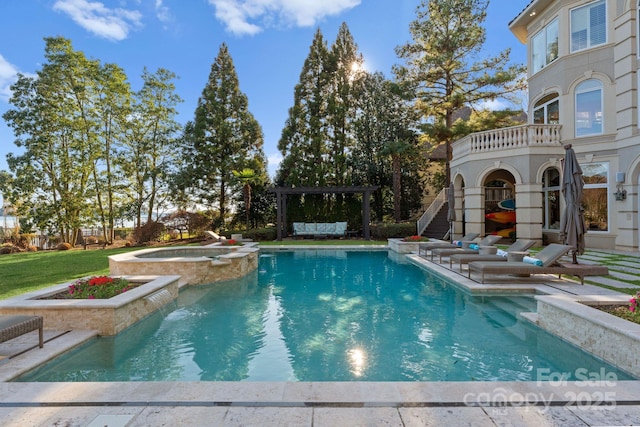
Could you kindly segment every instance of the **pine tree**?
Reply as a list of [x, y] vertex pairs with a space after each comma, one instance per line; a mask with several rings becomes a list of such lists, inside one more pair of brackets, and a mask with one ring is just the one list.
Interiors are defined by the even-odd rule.
[[454, 113], [464, 106], [473, 106], [480, 102], [506, 96], [523, 88], [524, 65], [509, 65], [509, 48], [494, 56], [479, 60], [486, 37], [486, 31], [483, 25], [489, 0], [422, 0], [417, 9], [417, 19], [410, 24], [410, 31], [414, 42], [396, 48], [398, 56], [406, 60], [406, 66], [395, 66], [395, 72], [399, 79], [412, 83], [417, 91], [416, 105], [429, 125], [425, 129], [431, 143], [445, 143], [447, 148], [446, 179], [450, 181], [451, 144], [457, 137], [452, 128]]

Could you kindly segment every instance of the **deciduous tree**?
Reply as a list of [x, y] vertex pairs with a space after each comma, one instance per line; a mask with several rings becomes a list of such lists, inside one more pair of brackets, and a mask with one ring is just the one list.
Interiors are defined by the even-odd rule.
[[37, 78], [20, 75], [12, 88], [13, 93], [10, 102], [14, 107], [2, 115], [17, 137], [15, 144], [24, 151], [21, 155], [8, 154], [7, 161], [13, 176], [3, 183], [9, 187], [0, 189], [18, 209], [20, 214], [32, 217], [40, 229], [46, 232], [59, 234], [65, 242], [75, 243], [78, 230], [83, 226], [91, 207], [88, 185], [96, 159], [101, 155], [99, 148], [98, 122], [95, 112], [100, 65], [97, 61], [87, 59], [82, 52], [74, 50], [69, 40], [59, 37], [45, 39], [45, 63], [37, 73]]

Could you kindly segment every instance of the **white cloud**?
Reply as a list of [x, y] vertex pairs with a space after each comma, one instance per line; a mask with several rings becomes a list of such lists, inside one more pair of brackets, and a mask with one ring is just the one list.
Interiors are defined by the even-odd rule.
[[491, 111], [499, 111], [511, 108], [514, 106], [506, 100], [502, 99], [496, 99], [494, 100], [488, 100], [480, 102], [477, 106], [480, 109], [485, 109]]
[[64, 13], [70, 16], [73, 21], [88, 31], [100, 37], [117, 41], [125, 39], [131, 30], [141, 26], [142, 14], [138, 11], [119, 8], [112, 9], [105, 7], [103, 3], [94, 1], [84, 0], [58, 0], [53, 4], [53, 9]]
[[360, 4], [362, 0], [208, 0], [210, 4], [214, 6], [216, 10], [215, 14], [218, 19], [225, 23], [227, 30], [238, 35], [255, 34], [261, 31], [266, 27], [285, 24], [303, 27], [312, 26], [325, 17], [339, 14]]
[[268, 166], [268, 173], [271, 178], [274, 178], [277, 171], [283, 158], [281, 154], [282, 153], [277, 152], [276, 153], [272, 153], [268, 154], [267, 158]]
[[0, 100], [7, 102], [11, 96], [11, 92], [10, 87], [16, 80], [18, 71], [16, 67], [11, 64], [0, 54]]
[[159, 21], [166, 23], [172, 21], [172, 17], [168, 7], [163, 4], [163, 0], [156, 0], [155, 3], [156, 15]]

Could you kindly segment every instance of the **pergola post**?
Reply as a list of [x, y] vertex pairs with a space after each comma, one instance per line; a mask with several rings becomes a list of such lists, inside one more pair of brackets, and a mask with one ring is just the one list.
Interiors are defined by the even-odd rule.
[[370, 199], [371, 191], [365, 190], [363, 193], [362, 207], [363, 223], [363, 236], [365, 240], [370, 240]]
[[275, 190], [276, 196], [276, 222], [277, 240], [282, 242], [282, 195], [278, 188]]
[[282, 233], [285, 238], [287, 235], [287, 196], [288, 195], [284, 194], [281, 201], [282, 212], [281, 215], [282, 223], [281, 221]]

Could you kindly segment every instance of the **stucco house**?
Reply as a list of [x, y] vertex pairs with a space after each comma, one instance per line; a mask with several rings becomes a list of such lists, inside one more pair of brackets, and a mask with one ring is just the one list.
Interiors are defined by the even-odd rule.
[[[638, 251], [640, 238], [638, 189], [640, 178], [640, 32], [640, 0], [533, 0], [509, 24], [510, 31], [526, 46], [528, 54], [528, 78], [529, 88], [528, 125], [475, 133], [452, 144], [451, 176], [455, 186], [456, 216], [454, 236], [469, 232], [485, 234], [500, 232], [505, 235], [514, 228], [517, 237], [545, 242], [558, 241], [560, 215], [565, 203], [559, 188], [565, 144], [572, 144], [584, 173], [585, 187], [583, 202], [588, 230], [586, 237], [586, 247]], [[489, 212], [502, 214], [507, 200], [515, 200], [515, 223], [486, 219]]]

